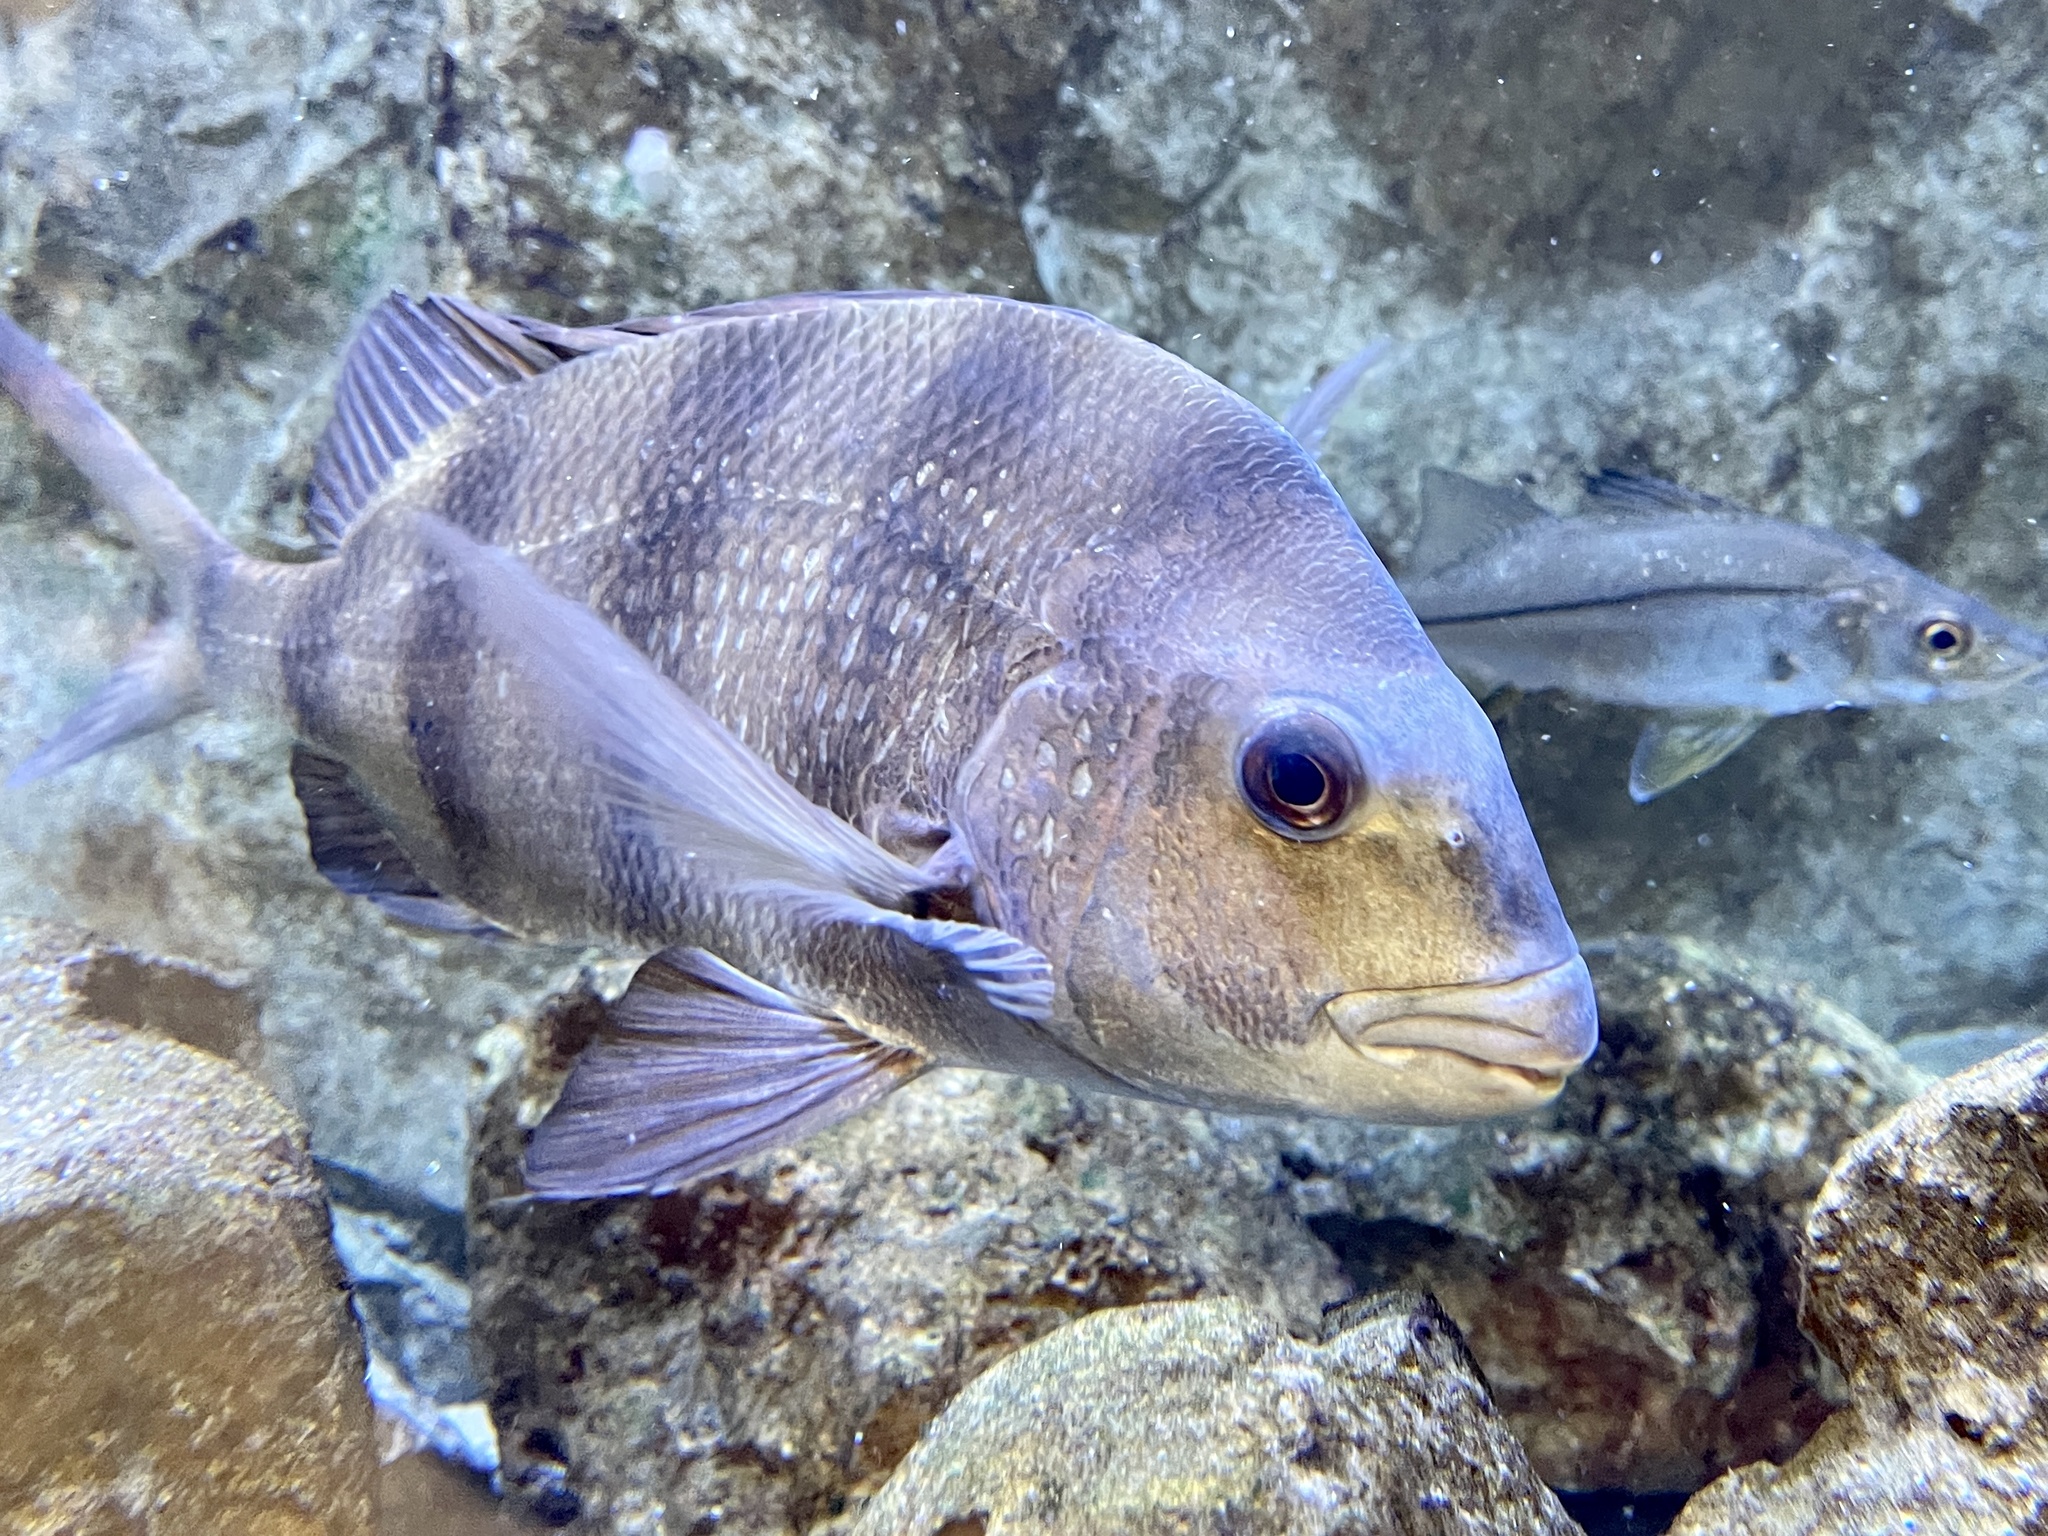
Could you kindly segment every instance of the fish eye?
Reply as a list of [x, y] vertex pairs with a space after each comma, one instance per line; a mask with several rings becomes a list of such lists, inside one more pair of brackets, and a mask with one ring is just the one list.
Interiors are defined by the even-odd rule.
[[1364, 776], [1348, 736], [1323, 716], [1306, 712], [1263, 723], [1246, 742], [1240, 757], [1240, 785], [1248, 806], [1270, 829], [1294, 840], [1317, 840], [1334, 835], [1350, 807], [1363, 795]]
[[1967, 653], [1971, 643], [1971, 633], [1968, 627], [1960, 621], [1944, 617], [1937, 617], [1924, 622], [1918, 630], [1919, 641], [1932, 658], [1939, 662], [1954, 662]]

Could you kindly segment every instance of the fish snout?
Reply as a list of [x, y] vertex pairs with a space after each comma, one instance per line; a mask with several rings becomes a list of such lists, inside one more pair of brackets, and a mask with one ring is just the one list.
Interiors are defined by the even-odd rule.
[[1507, 980], [1408, 990], [1370, 990], [1339, 994], [1322, 1007], [1339, 1037], [1359, 1055], [1390, 1072], [1416, 1081], [1417, 1092], [1445, 1118], [1474, 1118], [1534, 1108], [1557, 1095], [1569, 1074], [1592, 1054], [1598, 1042], [1597, 1010], [1590, 975], [1582, 957], [1574, 953], [1568, 960]]

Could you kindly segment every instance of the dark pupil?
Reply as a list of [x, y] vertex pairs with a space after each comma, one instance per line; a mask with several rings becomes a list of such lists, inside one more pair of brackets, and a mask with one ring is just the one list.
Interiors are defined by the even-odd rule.
[[1312, 809], [1322, 801], [1328, 791], [1328, 780], [1322, 768], [1309, 756], [1299, 753], [1279, 753], [1272, 759], [1268, 775], [1268, 782], [1274, 797], [1284, 804], [1301, 809]]
[[1939, 652], [1952, 649], [1957, 645], [1959, 637], [1952, 627], [1944, 625], [1931, 626], [1926, 637], [1929, 647]]

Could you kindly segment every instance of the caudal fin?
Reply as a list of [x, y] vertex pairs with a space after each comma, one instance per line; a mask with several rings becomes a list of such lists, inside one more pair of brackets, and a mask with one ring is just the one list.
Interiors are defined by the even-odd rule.
[[61, 769], [125, 740], [158, 729], [205, 705], [204, 667], [196, 642], [196, 607], [204, 573], [236, 553], [140, 446], [34, 338], [0, 313], [0, 384], [123, 518], [137, 542], [151, 558], [164, 585], [166, 616], [157, 622], [113, 675], [57, 733], [8, 777], [10, 788]]

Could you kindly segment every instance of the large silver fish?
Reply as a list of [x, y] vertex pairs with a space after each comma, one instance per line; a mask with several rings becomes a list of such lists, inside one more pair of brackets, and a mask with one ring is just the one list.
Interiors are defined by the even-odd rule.
[[108, 684], [16, 776], [35, 776], [204, 706], [275, 710], [298, 734], [292, 770], [320, 868], [405, 919], [653, 952], [528, 1149], [529, 1184], [550, 1196], [665, 1189], [844, 1115], [932, 1064], [979, 1064], [1191, 1104], [1431, 1122], [1522, 1110], [1546, 1101], [1595, 1044], [1591, 989], [1484, 715], [1437, 657], [1327, 482], [1280, 427], [1178, 359], [1082, 315], [988, 298], [903, 294], [797, 297], [584, 331], [495, 315], [455, 299], [389, 300], [353, 345], [317, 462], [310, 518], [330, 558], [304, 566], [260, 562], [229, 548], [115, 423], [16, 326], [0, 325], [0, 381], [128, 519], [163, 573], [165, 615]]
[[1861, 538], [1778, 520], [1659, 480], [1608, 471], [1589, 480], [1590, 512], [1561, 518], [1514, 488], [1493, 487], [1442, 469], [1422, 471], [1424, 525], [1400, 586], [1445, 659], [1481, 689], [1560, 689], [1590, 700], [1670, 711], [1644, 728], [1630, 765], [1629, 792], [1640, 803], [1721, 762], [1773, 715], [1963, 698], [2008, 686], [2048, 667], [2048, 638], [1911, 568]]

